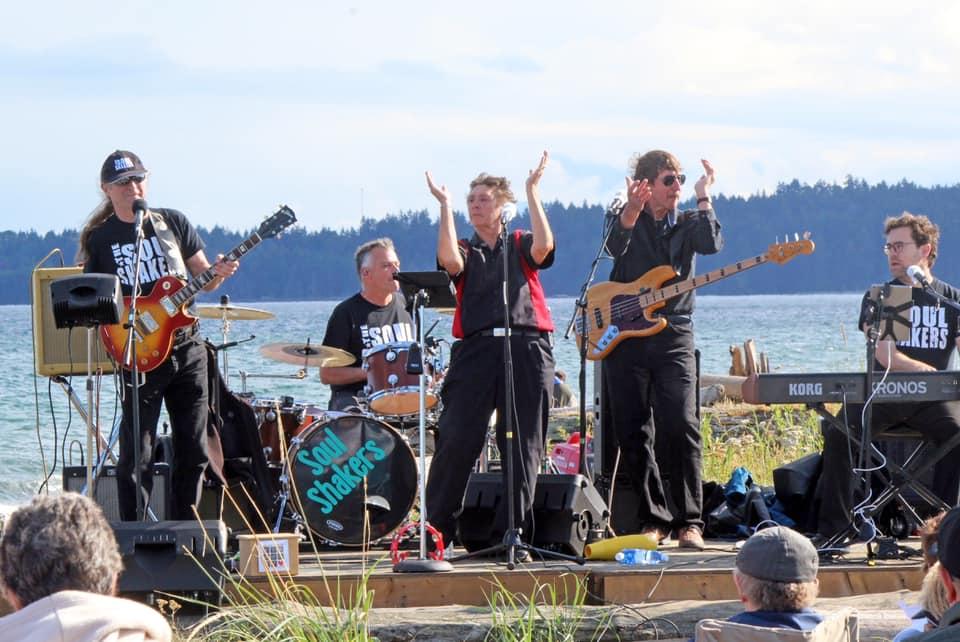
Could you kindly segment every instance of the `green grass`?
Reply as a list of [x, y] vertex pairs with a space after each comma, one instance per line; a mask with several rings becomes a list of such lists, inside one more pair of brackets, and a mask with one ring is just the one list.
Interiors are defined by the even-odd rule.
[[702, 415], [701, 432], [703, 447], [703, 479], [725, 483], [736, 466], [743, 466], [750, 471], [755, 484], [773, 485], [773, 469], [822, 449], [822, 438], [819, 426], [819, 415], [800, 406], [779, 405], [761, 410], [751, 406], [720, 406]]

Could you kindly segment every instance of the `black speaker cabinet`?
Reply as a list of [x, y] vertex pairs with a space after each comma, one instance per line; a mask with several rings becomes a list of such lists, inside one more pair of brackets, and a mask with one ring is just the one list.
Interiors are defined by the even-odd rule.
[[[101, 475], [95, 481], [93, 498], [102, 509], [108, 521], [120, 521], [120, 516], [117, 483], [117, 470], [115, 466], [104, 466]], [[171, 488], [170, 468], [168, 463], [154, 463], [153, 468], [153, 488], [150, 499], [149, 508], [156, 520], [164, 520], [168, 517]], [[86, 468], [82, 466], [69, 466], [63, 468], [63, 490], [85, 494], [86, 478]]]
[[[581, 475], [564, 475], [540, 474], [538, 478], [533, 507], [533, 546], [581, 556], [590, 530], [606, 528], [608, 511], [601, 497], [587, 478]], [[503, 533], [494, 533], [494, 524], [497, 507], [503, 499], [504, 484], [501, 473], [471, 473], [465, 494], [463, 511], [458, 519], [458, 533], [461, 544], [469, 551], [479, 550], [499, 541]]]
[[195, 592], [205, 593], [208, 601], [213, 597], [219, 601], [223, 583], [223, 559], [226, 553], [227, 530], [223, 522], [215, 520], [189, 521], [132, 522], [111, 522], [122, 558], [124, 570], [119, 580], [118, 591], [122, 594], [133, 594]]

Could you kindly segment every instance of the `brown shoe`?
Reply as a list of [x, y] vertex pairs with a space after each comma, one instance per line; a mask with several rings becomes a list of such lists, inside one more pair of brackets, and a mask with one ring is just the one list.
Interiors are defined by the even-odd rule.
[[705, 545], [700, 528], [696, 526], [692, 525], [679, 529], [677, 537], [679, 548], [687, 548], [699, 550], [703, 550]]
[[655, 526], [648, 526], [641, 529], [640, 534], [648, 537], [659, 545], [661, 543], [669, 537], [669, 530]]

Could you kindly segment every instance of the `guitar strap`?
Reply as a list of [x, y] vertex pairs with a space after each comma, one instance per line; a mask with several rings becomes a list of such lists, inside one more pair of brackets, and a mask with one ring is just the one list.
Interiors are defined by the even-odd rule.
[[173, 232], [168, 225], [165, 217], [161, 213], [151, 210], [147, 210], [159, 244], [165, 256], [171, 274], [183, 280], [188, 280], [188, 274], [185, 263], [181, 253], [179, 244]]

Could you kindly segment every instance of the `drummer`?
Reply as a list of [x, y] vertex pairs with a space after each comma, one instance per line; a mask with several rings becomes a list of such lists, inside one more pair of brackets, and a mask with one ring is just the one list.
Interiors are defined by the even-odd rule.
[[320, 369], [320, 380], [331, 387], [331, 396], [328, 409], [338, 411], [359, 407], [359, 398], [368, 376], [362, 366], [363, 351], [385, 344], [414, 341], [415, 335], [413, 320], [405, 307], [405, 300], [394, 277], [401, 267], [392, 240], [384, 237], [363, 243], [355, 250], [355, 262], [361, 286], [360, 292], [341, 302], [336, 306], [328, 322], [323, 344], [345, 350], [355, 356], [353, 365], [341, 367], [324, 367]]

